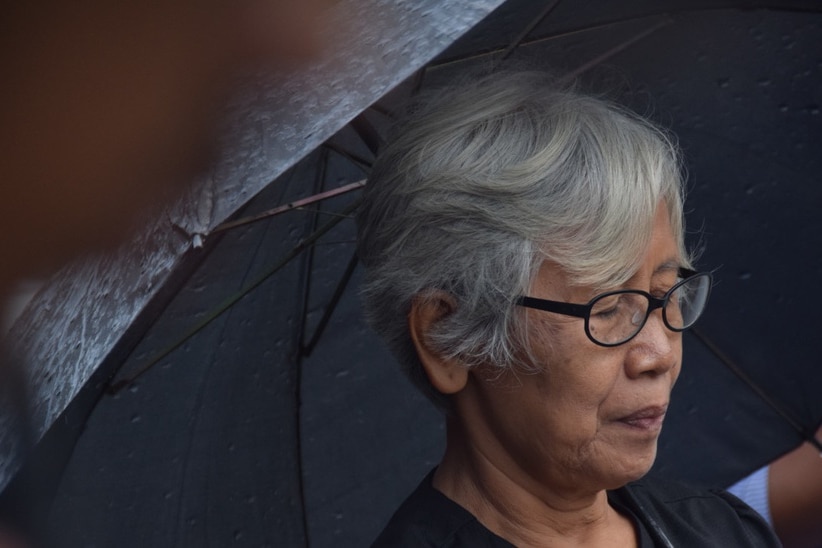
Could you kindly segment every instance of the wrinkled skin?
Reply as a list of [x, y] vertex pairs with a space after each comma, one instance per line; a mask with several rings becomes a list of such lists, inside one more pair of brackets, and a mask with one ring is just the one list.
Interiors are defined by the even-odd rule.
[[[654, 462], [658, 439], [671, 393], [681, 368], [681, 335], [665, 328], [659, 311], [653, 312], [638, 335], [623, 345], [609, 348], [596, 345], [586, 337], [582, 319], [527, 309], [529, 355], [538, 373], [509, 372], [501, 374], [491, 368], [467, 369], [452, 359], [443, 359], [426, 344], [424, 333], [455, 305], [444, 298], [435, 306], [432, 299], [414, 307], [409, 320], [419, 356], [433, 385], [451, 397], [452, 411], [447, 420], [447, 451], [434, 477], [434, 486], [474, 514], [487, 528], [518, 546], [544, 546], [556, 541], [569, 545], [626, 546], [636, 542], [631, 522], [608, 505], [606, 492], [643, 476]], [[623, 286], [661, 296], [675, 283], [681, 259], [664, 203], [657, 210], [651, 242], [638, 271]], [[591, 288], [572, 286], [560, 266], [545, 262], [528, 294], [535, 297], [578, 303], [587, 303], [597, 293]]]

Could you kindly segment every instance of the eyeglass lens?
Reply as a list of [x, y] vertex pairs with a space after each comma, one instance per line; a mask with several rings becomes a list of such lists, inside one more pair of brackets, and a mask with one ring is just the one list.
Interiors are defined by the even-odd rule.
[[[621, 292], [602, 296], [592, 304], [588, 322], [588, 329], [591, 337], [602, 344], [613, 345], [629, 340], [641, 330], [647, 318], [650, 302], [645, 294], [638, 292]], [[710, 277], [706, 275], [696, 275], [680, 282], [669, 291], [666, 304], [663, 311], [663, 318], [666, 325], [674, 331], [680, 331], [688, 328], [698, 319], [705, 307], [710, 287]]]

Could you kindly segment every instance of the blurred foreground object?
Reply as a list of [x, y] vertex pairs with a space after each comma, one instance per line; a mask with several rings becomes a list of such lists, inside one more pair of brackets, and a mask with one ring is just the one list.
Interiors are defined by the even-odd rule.
[[[319, 53], [318, 30], [325, 0], [256, 0], [94, 1], [75, 3], [37, 1], [5, 4], [0, 29], [0, 70], [4, 80], [0, 95], [0, 218], [0, 308], [18, 279], [50, 273], [79, 254], [110, 249], [123, 240], [150, 208], [168, 202], [212, 160], [221, 113], [240, 75], [258, 69], [288, 69]], [[30, 429], [26, 365], [0, 350], [0, 407], [2, 411], [4, 467], [23, 455], [36, 436]], [[17, 524], [28, 520], [26, 506], [33, 502], [27, 497], [13, 505]], [[19, 546], [12, 531], [0, 528], [0, 547]], [[37, 529], [36, 523], [22, 523], [22, 528]]]
[[[770, 464], [768, 483], [770, 510], [775, 530], [786, 547], [814, 547], [822, 545], [822, 468], [822, 460], [817, 449], [807, 443], [801, 446]], [[816, 434], [822, 436], [822, 428]]]
[[[818, 520], [822, 512], [822, 462], [818, 449], [807, 443], [803, 444], [734, 484], [727, 489], [748, 504], [763, 516], [774, 528], [786, 548], [815, 547], [822, 544], [822, 521]], [[817, 438], [822, 434], [822, 427], [816, 432]]]
[[[22, 355], [30, 390], [32, 438], [39, 441], [32, 457], [24, 461], [9, 438], [8, 417], [0, 416], [0, 484], [7, 485], [2, 497], [14, 508], [15, 494], [30, 492], [33, 484], [47, 491], [58, 485], [60, 474], [86, 419], [106, 387], [106, 383], [189, 274], [209, 254], [198, 247], [220, 239], [211, 232], [270, 183], [348, 123], [363, 110], [426, 63], [503, 1], [431, 0], [409, 3], [386, 0], [346, 0], [329, 7], [329, 20], [334, 22], [325, 42], [334, 45], [312, 61], [284, 74], [251, 73], [228, 102], [220, 125], [218, 157], [205, 165], [197, 156], [207, 159], [212, 139], [205, 139], [201, 153], [192, 153], [191, 166], [204, 165], [208, 169], [185, 179], [194, 182], [183, 197], [165, 210], [157, 209], [137, 233], [111, 252], [72, 262], [51, 278], [13, 326], [7, 341]], [[92, 244], [77, 249], [99, 248], [101, 244], [91, 237]], [[121, 533], [123, 514], [112, 525]], [[141, 546], [158, 544], [131, 538]], [[251, 17], [253, 24], [263, 24], [265, 19]], [[49, 492], [37, 496], [47, 503]], [[230, 499], [222, 496], [221, 506]], [[271, 497], [281, 492], [273, 488]], [[169, 167], [159, 161], [158, 168]]]
[[151, 1], [34, 2], [7, 3], [0, 29], [0, 68], [4, 81], [0, 95], [0, 202], [0, 248], [4, 257], [0, 278], [0, 295], [14, 278], [55, 268], [81, 251], [110, 247], [125, 235], [141, 211], [171, 193], [169, 188], [190, 182], [193, 175], [207, 165], [214, 143], [218, 115], [239, 72], [260, 67], [288, 68], [319, 51], [317, 33], [321, 11], [327, 0]]

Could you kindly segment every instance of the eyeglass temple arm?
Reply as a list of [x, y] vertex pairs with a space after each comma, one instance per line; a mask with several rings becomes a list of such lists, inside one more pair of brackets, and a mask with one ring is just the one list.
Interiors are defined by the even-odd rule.
[[521, 296], [514, 302], [518, 305], [550, 312], [559, 313], [565, 315], [584, 318], [588, 315], [589, 309], [589, 305], [583, 305], [571, 303], [567, 303], [548, 300], [525, 296]]
[[[516, 299], [515, 304], [527, 307], [576, 317], [585, 318], [588, 314], [591, 307], [587, 305], [554, 301], [525, 296], [521, 296]], [[684, 280], [700, 273], [683, 267], [678, 270], [678, 276]], [[650, 311], [662, 307], [663, 303], [658, 299], [647, 295], [650, 299]]]

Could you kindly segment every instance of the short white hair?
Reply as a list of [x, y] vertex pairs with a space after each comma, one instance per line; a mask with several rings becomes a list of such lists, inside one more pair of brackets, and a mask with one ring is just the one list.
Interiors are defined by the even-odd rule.
[[364, 303], [368, 320], [395, 353], [406, 373], [435, 403], [447, 405], [446, 399], [428, 383], [407, 328], [412, 299], [432, 289], [446, 291], [456, 299], [457, 308], [428, 334], [436, 350], [471, 367], [483, 364], [504, 368], [515, 366], [525, 332], [522, 311], [513, 305], [518, 296], [527, 292], [542, 262], [548, 259], [564, 269], [573, 283], [606, 289], [624, 283], [637, 269], [650, 240], [656, 209], [660, 201], [665, 203], [684, 266], [690, 265], [684, 242], [682, 180], [678, 150], [672, 138], [650, 122], [606, 100], [556, 86], [549, 75], [531, 70], [478, 76], [421, 97], [379, 155], [364, 192], [364, 202], [358, 214], [358, 249], [365, 268]]

